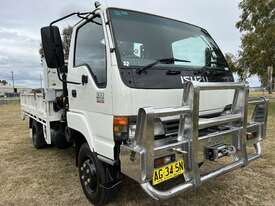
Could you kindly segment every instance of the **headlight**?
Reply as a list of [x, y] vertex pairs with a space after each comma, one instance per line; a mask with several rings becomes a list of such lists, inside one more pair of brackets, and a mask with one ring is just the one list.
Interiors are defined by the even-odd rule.
[[222, 116], [227, 115], [233, 114], [232, 113], [231, 108], [232, 110], [232, 105], [230, 104], [231, 105], [226, 105], [224, 108], [223, 112], [221, 114]]
[[161, 121], [160, 120], [156, 120], [158, 121], [155, 121], [154, 126], [154, 136], [160, 136], [165, 135], [165, 132], [164, 127]]
[[[159, 120], [158, 120], [154, 122], [154, 136], [160, 136], [165, 135], [165, 132], [164, 127], [161, 121]], [[136, 131], [136, 125], [129, 125], [129, 138], [131, 141], [134, 140]]]

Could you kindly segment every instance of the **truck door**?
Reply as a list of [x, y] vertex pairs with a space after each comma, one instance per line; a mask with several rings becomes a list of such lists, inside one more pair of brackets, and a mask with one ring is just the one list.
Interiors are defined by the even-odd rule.
[[[81, 23], [75, 28], [72, 37], [72, 42], [70, 56], [68, 76], [68, 81], [81, 82], [81, 85], [70, 84], [68, 85], [69, 105], [69, 114], [77, 113], [83, 116], [85, 120], [85, 124], [89, 124], [88, 129], [92, 134], [92, 137], [85, 137], [90, 138], [94, 147], [98, 147], [97, 152], [102, 154], [106, 153], [106, 156], [112, 157], [113, 136], [112, 125], [112, 99], [110, 79], [111, 73], [109, 66], [110, 57], [108, 52], [109, 48], [107, 39], [105, 35], [106, 29], [103, 23], [104, 21], [100, 14], [92, 18]], [[107, 144], [110, 148], [106, 148]], [[68, 124], [72, 124], [69, 121]], [[83, 124], [80, 121], [79, 124]]]

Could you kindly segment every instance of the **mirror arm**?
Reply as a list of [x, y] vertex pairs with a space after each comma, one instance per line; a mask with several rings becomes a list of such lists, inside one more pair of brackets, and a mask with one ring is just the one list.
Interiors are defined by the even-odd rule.
[[74, 12], [58, 19], [50, 23], [50, 27], [51, 26], [56, 23], [63, 20], [75, 15], [76, 15], [80, 18], [84, 19], [88, 19], [88, 17], [83, 17], [83, 15], [94, 15], [96, 10], [95, 10], [91, 12], [81, 12], [83, 13], [79, 12]]
[[50, 27], [51, 26], [56, 23], [70, 17], [74, 15], [76, 15], [80, 12], [76, 12], [72, 13], [63, 17], [56, 20], [50, 23]]
[[60, 70], [58, 67], [57, 71], [58, 79], [63, 83], [70, 84], [81, 85], [82, 83], [75, 82], [69, 81], [67, 81], [62, 78], [61, 77]]

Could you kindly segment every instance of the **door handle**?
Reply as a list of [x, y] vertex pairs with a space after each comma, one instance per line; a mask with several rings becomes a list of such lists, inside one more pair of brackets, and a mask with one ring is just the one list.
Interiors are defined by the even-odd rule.
[[77, 93], [76, 90], [72, 90], [72, 97], [76, 98], [77, 97]]
[[88, 76], [86, 75], [82, 75], [81, 79], [82, 83], [82, 85], [84, 85], [88, 83]]

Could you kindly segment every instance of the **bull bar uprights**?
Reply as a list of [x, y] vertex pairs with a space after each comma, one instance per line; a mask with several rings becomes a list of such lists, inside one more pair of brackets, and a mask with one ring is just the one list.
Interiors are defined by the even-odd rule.
[[[261, 156], [261, 146], [260, 142], [266, 134], [266, 129], [268, 110], [268, 99], [263, 97], [253, 98], [248, 98], [249, 90], [248, 85], [241, 83], [211, 83], [187, 82], [184, 87], [182, 107], [173, 108], [141, 108], [139, 109], [134, 142], [127, 144], [121, 145], [120, 150], [121, 171], [128, 176], [140, 183], [142, 188], [154, 199], [166, 199], [174, 196], [189, 189], [198, 187], [204, 182], [210, 179], [246, 165], [251, 161], [257, 159]], [[236, 147], [237, 151], [233, 162], [205, 175], [200, 174], [198, 155], [200, 141], [215, 137], [221, 137], [225, 135], [232, 135], [232, 144]], [[167, 153], [175, 152], [182, 157], [185, 163], [185, 182], [170, 189], [165, 191], [159, 190], [152, 186], [151, 182], [154, 166], [154, 158], [159, 155]], [[230, 114], [217, 117], [204, 119], [199, 117], [200, 96], [200, 92], [207, 90], [230, 90], [235, 91]], [[167, 144], [155, 146], [154, 133], [154, 119], [171, 116], [180, 115], [177, 141]], [[224, 131], [212, 133], [205, 136], [199, 136], [199, 130], [202, 129], [225, 124], [230, 126], [230, 129]], [[247, 155], [247, 145], [247, 135], [252, 132], [256, 133], [256, 138], [252, 140], [256, 151], [251, 155]], [[248, 104], [256, 104], [255, 109], [250, 123], [247, 122]]]

